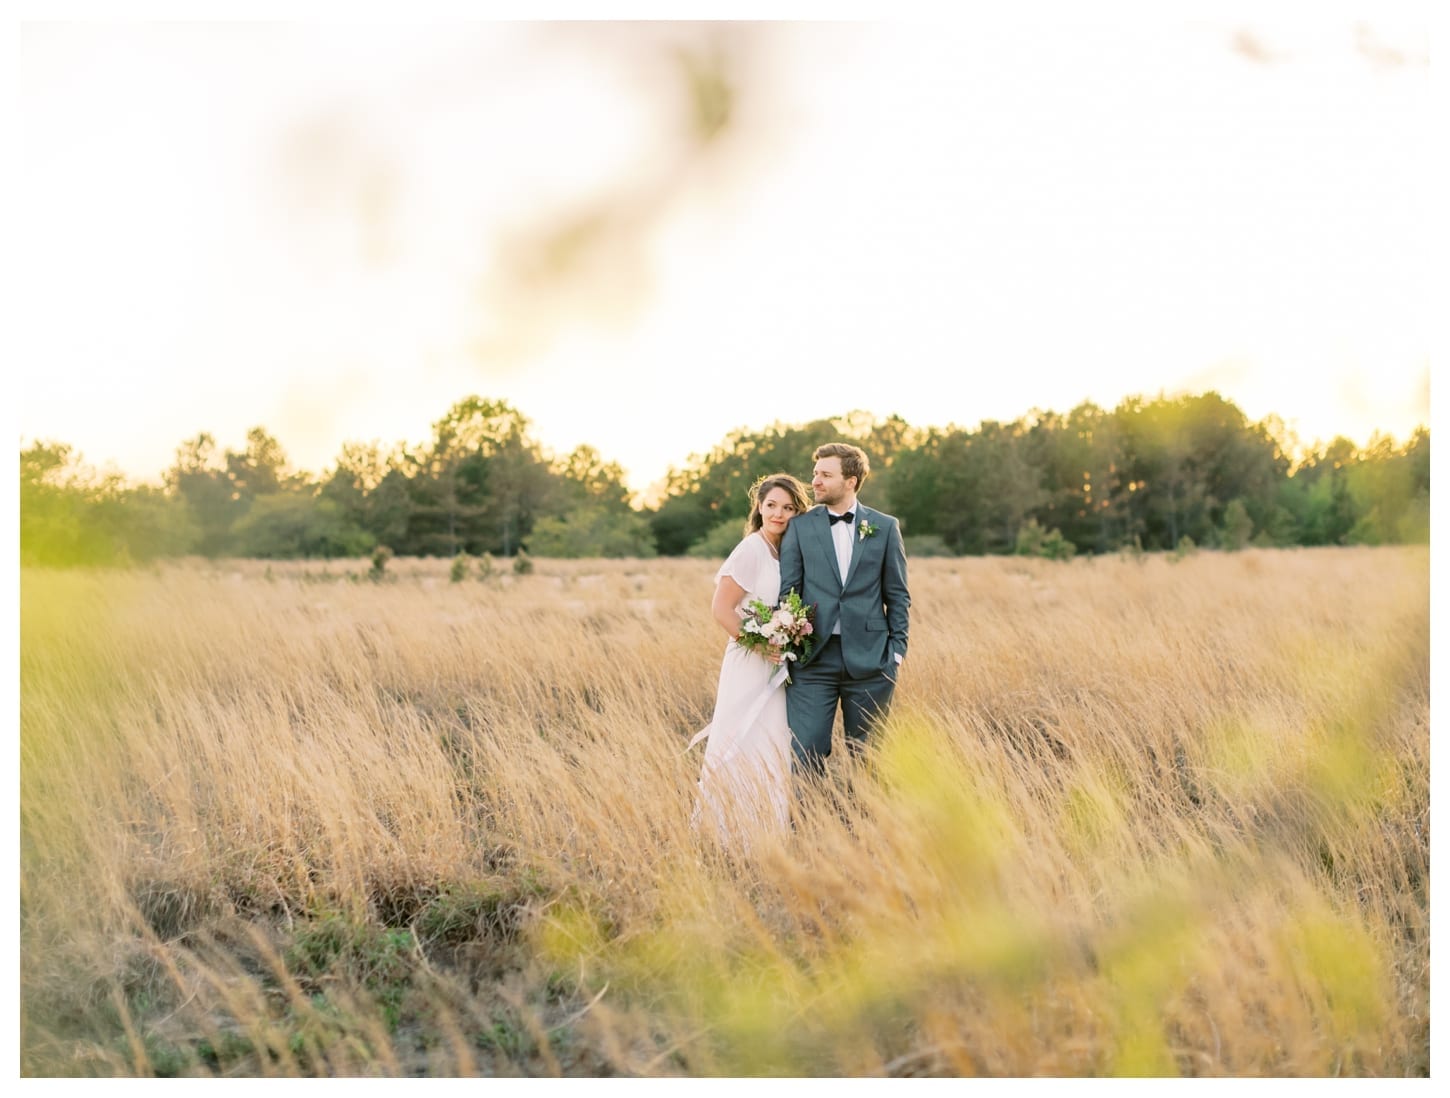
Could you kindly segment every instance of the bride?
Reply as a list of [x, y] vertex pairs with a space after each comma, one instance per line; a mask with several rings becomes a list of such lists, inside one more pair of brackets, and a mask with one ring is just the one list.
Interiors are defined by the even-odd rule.
[[787, 722], [785, 691], [774, 678], [778, 663], [737, 644], [742, 622], [740, 611], [745, 602], [756, 599], [774, 607], [780, 599], [779, 547], [789, 521], [810, 508], [804, 484], [788, 474], [776, 474], [759, 479], [750, 490], [751, 507], [743, 538], [717, 572], [712, 616], [730, 638], [722, 662], [712, 722], [690, 742], [707, 741], [693, 821], [697, 828], [706, 815], [723, 841], [761, 826], [783, 831], [789, 827], [789, 794], [791, 735]]

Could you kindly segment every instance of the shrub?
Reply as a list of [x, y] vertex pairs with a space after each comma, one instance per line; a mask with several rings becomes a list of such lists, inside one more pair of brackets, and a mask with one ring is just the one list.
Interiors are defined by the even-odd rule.
[[685, 554], [691, 557], [724, 560], [742, 539], [743, 520], [737, 518], [721, 522], [712, 527], [707, 533], [690, 545]]
[[454, 558], [451, 566], [449, 578], [451, 583], [458, 583], [464, 580], [468, 574], [470, 557], [467, 553], [459, 553]]
[[385, 546], [379, 546], [373, 551], [371, 568], [368, 577], [375, 581], [381, 580], [384, 576], [387, 564], [393, 555], [391, 549]]
[[955, 555], [947, 545], [944, 539], [938, 535], [903, 536], [903, 544], [907, 556], [920, 558], [931, 557], [947, 557]]
[[648, 519], [635, 511], [591, 504], [575, 508], [562, 516], [545, 518], [536, 523], [528, 541], [528, 548], [534, 555], [561, 558], [653, 558], [656, 554], [654, 538]]
[[1234, 551], [1242, 549], [1248, 544], [1253, 533], [1254, 525], [1243, 501], [1237, 498], [1229, 502], [1225, 509], [1221, 539], [1221, 544], [1224, 549]]
[[1056, 560], [1067, 560], [1072, 558], [1077, 550], [1075, 544], [1065, 539], [1058, 528], [1054, 528], [1049, 531], [1045, 530], [1034, 517], [1019, 527], [1015, 548], [1016, 555], [1041, 557]]
[[281, 559], [357, 557], [367, 552], [375, 543], [374, 537], [346, 518], [338, 505], [330, 500], [316, 500], [300, 493], [277, 493], [256, 498], [246, 515], [239, 519], [233, 528], [237, 553], [246, 557]]

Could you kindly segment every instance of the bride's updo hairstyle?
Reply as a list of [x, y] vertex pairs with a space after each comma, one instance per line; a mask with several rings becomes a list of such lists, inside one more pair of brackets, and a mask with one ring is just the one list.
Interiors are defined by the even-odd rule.
[[763, 523], [761, 508], [764, 500], [771, 491], [778, 488], [785, 490], [790, 496], [799, 516], [811, 508], [805, 485], [796, 478], [786, 473], [776, 473], [759, 478], [749, 489], [750, 513], [743, 530], [746, 536], [762, 529]]

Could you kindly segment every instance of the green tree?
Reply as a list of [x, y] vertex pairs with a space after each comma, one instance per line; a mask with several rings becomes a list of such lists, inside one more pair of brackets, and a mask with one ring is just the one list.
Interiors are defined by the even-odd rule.
[[182, 502], [151, 486], [129, 487], [117, 473], [101, 476], [83, 466], [69, 445], [39, 441], [20, 453], [20, 559], [22, 564], [60, 566], [133, 563], [192, 552], [198, 535]]
[[1010, 424], [984, 420], [966, 453], [974, 469], [971, 479], [976, 491], [958, 500], [948, 500], [946, 506], [973, 507], [982, 519], [983, 548], [988, 552], [1011, 553], [1014, 549], [1019, 528], [1045, 499], [1038, 470], [1032, 465], [1030, 449], [1026, 442], [1027, 430], [1022, 420]]
[[1225, 512], [1232, 501], [1238, 500], [1255, 526], [1265, 525], [1276, 505], [1277, 488], [1286, 475], [1290, 463], [1268, 423], [1250, 423], [1241, 410], [1214, 392], [1189, 400], [1189, 439], [1194, 465], [1205, 485], [1205, 534], [1209, 536], [1226, 525]]
[[896, 456], [891, 503], [904, 531], [914, 536], [939, 535], [953, 553], [979, 553], [987, 551], [984, 517], [975, 504], [980, 495], [979, 467], [971, 451], [973, 436], [962, 428], [930, 429], [914, 447]]
[[83, 531], [83, 500], [70, 483], [71, 447], [66, 444], [48, 441], [35, 443], [20, 453], [19, 472], [19, 547], [21, 564], [79, 564], [86, 556]]
[[820, 444], [844, 440], [863, 447], [871, 461], [872, 473], [862, 493], [863, 501], [885, 508], [893, 497], [894, 462], [899, 453], [916, 441], [916, 432], [898, 416], [880, 418], [859, 410], [841, 416], [798, 424], [776, 423], [762, 430], [737, 429], [706, 453], [692, 455], [683, 468], [672, 469], [667, 478], [667, 497], [650, 516], [660, 552], [673, 555], [685, 552], [722, 523], [735, 519], [742, 523], [748, 512], [750, 486], [761, 476], [781, 472], [793, 474], [809, 485], [814, 464], [813, 453]]
[[406, 449], [400, 445], [385, 453], [378, 443], [347, 442], [343, 445], [332, 468], [322, 478], [319, 497], [339, 507], [344, 520], [368, 532], [378, 544], [401, 545], [407, 542], [411, 505], [408, 487]]
[[1150, 548], [1174, 548], [1182, 538], [1200, 530], [1207, 488], [1192, 463], [1187, 409], [1182, 401], [1158, 400], [1149, 402], [1137, 397], [1122, 402], [1115, 412], [1123, 429], [1131, 461], [1128, 479], [1133, 488], [1128, 501], [1129, 531], [1140, 536], [1144, 545]]
[[1403, 459], [1409, 471], [1410, 498], [1397, 526], [1398, 539], [1404, 542], [1429, 544], [1430, 539], [1430, 487], [1431, 465], [1430, 438], [1428, 429], [1422, 426], [1415, 431], [1403, 449]]
[[[1421, 429], [1403, 449], [1397, 448], [1390, 436], [1376, 434], [1345, 472], [1345, 487], [1357, 517], [1346, 539], [1354, 543], [1381, 544], [1401, 542], [1407, 533], [1412, 540], [1428, 540], [1428, 434]], [[1422, 462], [1418, 460], [1421, 447], [1424, 451]]]
[[161, 558], [181, 556], [193, 553], [200, 535], [189, 511], [182, 501], [158, 487], [147, 485], [124, 487], [114, 484], [94, 498], [92, 509], [95, 523], [115, 550], [115, 559], [119, 562], [141, 563]]
[[[720, 522], [716, 507], [700, 492], [687, 490], [680, 494], [667, 496], [648, 517], [658, 550], [662, 554], [673, 556], [683, 554]], [[743, 515], [741, 520], [726, 520], [738, 527], [743, 524]]]
[[1123, 402], [1116, 411], [1128, 456], [1127, 533], [1140, 535], [1145, 546], [1172, 548], [1185, 536], [1200, 544], [1214, 544], [1222, 526], [1224, 510], [1231, 499], [1240, 498], [1255, 523], [1265, 525], [1279, 504], [1277, 490], [1290, 465], [1268, 424], [1250, 424], [1240, 409], [1213, 391], [1201, 395], [1148, 401], [1135, 397]]
[[333, 501], [296, 492], [277, 492], [256, 499], [247, 514], [235, 524], [234, 535], [237, 552], [247, 557], [281, 559], [359, 557], [375, 548], [376, 538], [347, 519], [341, 507]]
[[458, 402], [434, 425], [431, 446], [407, 457], [410, 510], [406, 540], [399, 552], [453, 556], [460, 551], [476, 554], [495, 551], [509, 556], [518, 550], [538, 515], [546, 512], [555, 481], [537, 443], [528, 435], [528, 420], [508, 403], [471, 396]]
[[1248, 544], [1253, 533], [1254, 524], [1243, 501], [1235, 497], [1225, 509], [1221, 543], [1223, 548], [1233, 551], [1241, 550]]
[[558, 498], [563, 505], [560, 510], [568, 510], [586, 504], [595, 504], [608, 508], [625, 509], [629, 507], [630, 492], [625, 483], [625, 472], [618, 463], [606, 461], [596, 448], [581, 444], [565, 457], [554, 462], [550, 469], [558, 481]]
[[560, 517], [548, 516], [536, 522], [527, 544], [529, 553], [537, 557], [588, 558], [653, 558], [656, 553], [649, 520], [642, 514], [601, 504], [585, 504]]
[[761, 476], [779, 472], [791, 473], [808, 483], [813, 465], [811, 454], [819, 444], [840, 437], [839, 428], [829, 419], [802, 425], [774, 424], [761, 431], [736, 430], [705, 454], [694, 454], [682, 469], [671, 469], [667, 478], [668, 496], [650, 517], [659, 551], [673, 556], [684, 552], [720, 523], [733, 520], [742, 524], [749, 510], [749, 487]]
[[743, 536], [743, 522], [733, 519], [727, 519], [714, 527], [690, 546], [685, 554], [691, 557], [723, 561], [739, 543]]
[[1040, 472], [1032, 464], [1023, 421], [1007, 425], [987, 420], [975, 433], [956, 427], [928, 431], [914, 447], [897, 455], [893, 472], [892, 505], [904, 529], [914, 536], [939, 535], [954, 553], [1012, 553], [1015, 549], [1018, 530], [1044, 498]]
[[215, 439], [204, 432], [178, 446], [174, 464], [165, 475], [167, 486], [185, 503], [198, 534], [196, 548], [201, 554], [213, 557], [223, 555], [230, 547], [229, 537], [232, 525], [243, 513], [236, 491], [216, 453]]
[[1297, 543], [1308, 546], [1344, 544], [1357, 520], [1355, 504], [1349, 490], [1348, 471], [1357, 460], [1358, 452], [1353, 442], [1341, 436], [1307, 454], [1280, 489], [1279, 495], [1283, 508], [1293, 516]]
[[306, 478], [294, 472], [281, 444], [261, 426], [255, 426], [247, 432], [245, 447], [240, 451], [227, 450], [224, 457], [225, 472], [233, 491], [233, 498], [240, 502], [244, 511], [254, 499], [301, 487], [305, 484]]
[[1016, 555], [1042, 557], [1055, 560], [1069, 560], [1075, 555], [1076, 547], [1072, 542], [1064, 538], [1060, 530], [1054, 528], [1049, 531], [1043, 528], [1035, 518], [1031, 518], [1019, 528], [1015, 546]]

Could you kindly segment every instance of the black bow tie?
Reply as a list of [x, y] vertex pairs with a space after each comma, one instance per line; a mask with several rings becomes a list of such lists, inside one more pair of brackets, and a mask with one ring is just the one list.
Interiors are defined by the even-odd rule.
[[853, 513], [849, 511], [842, 514], [832, 514], [828, 513], [830, 524], [833, 525], [838, 522], [843, 522], [850, 523], [853, 518]]

